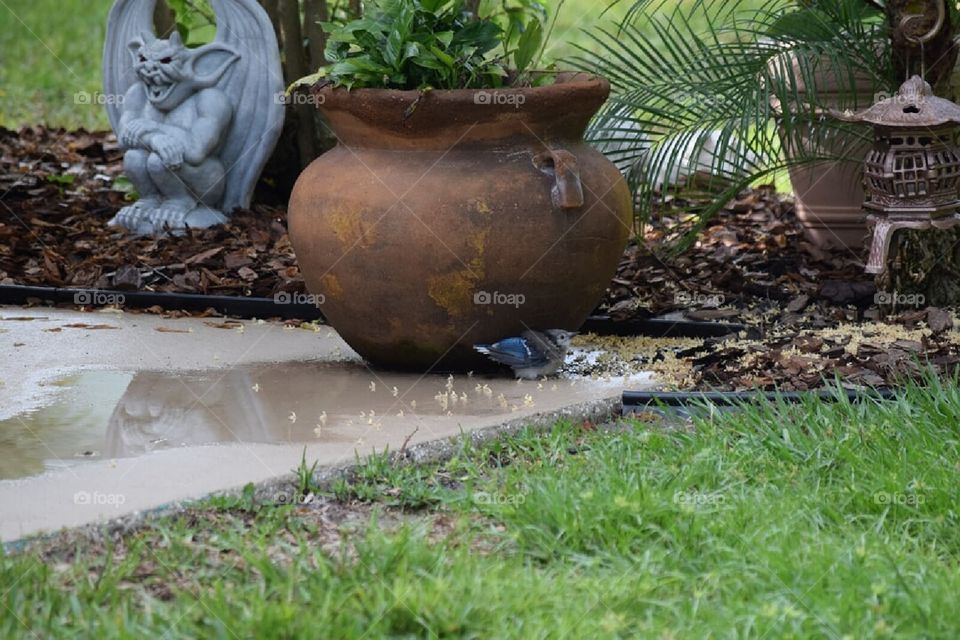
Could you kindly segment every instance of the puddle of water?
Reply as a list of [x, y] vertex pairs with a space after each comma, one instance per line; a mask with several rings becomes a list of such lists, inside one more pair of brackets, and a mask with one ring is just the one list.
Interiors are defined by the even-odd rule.
[[158, 449], [240, 442], [279, 444], [354, 441], [373, 430], [396, 428], [411, 432], [421, 417], [446, 415], [463, 417], [504, 416], [570, 395], [571, 380], [519, 383], [505, 378], [419, 376], [408, 374], [372, 373], [362, 366], [315, 363], [290, 363], [193, 372], [151, 372], [89, 371], [65, 378], [56, 384], [61, 388], [51, 405], [0, 422], [0, 479], [18, 478], [94, 460], [137, 456]]

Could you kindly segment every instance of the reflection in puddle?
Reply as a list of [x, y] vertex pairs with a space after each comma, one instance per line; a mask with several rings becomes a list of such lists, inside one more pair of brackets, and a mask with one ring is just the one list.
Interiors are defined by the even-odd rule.
[[503, 416], [569, 395], [570, 380], [518, 383], [508, 379], [459, 376], [455, 378], [372, 372], [361, 366], [314, 363], [290, 363], [198, 372], [86, 372], [61, 380], [62, 393], [47, 407], [0, 422], [0, 480], [21, 477], [90, 460], [136, 456], [159, 449], [225, 443], [295, 443], [355, 441], [371, 430], [416, 428], [420, 416]]

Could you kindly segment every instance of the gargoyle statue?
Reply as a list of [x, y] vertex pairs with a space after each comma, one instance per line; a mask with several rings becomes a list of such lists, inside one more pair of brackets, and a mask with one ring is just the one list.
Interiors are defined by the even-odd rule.
[[137, 202], [120, 210], [110, 222], [140, 234], [181, 232], [186, 228], [204, 228], [225, 222], [235, 208], [249, 206], [255, 184], [280, 135], [284, 119], [283, 92], [284, 86], [276, 37], [268, 16], [256, 0], [211, 0], [217, 19], [216, 41], [195, 49], [186, 47], [176, 31], [166, 40], [154, 36], [152, 22], [156, 0], [116, 0], [109, 17], [103, 67], [105, 94], [116, 98], [106, 101], [111, 125], [125, 151], [123, 169], [141, 197]]

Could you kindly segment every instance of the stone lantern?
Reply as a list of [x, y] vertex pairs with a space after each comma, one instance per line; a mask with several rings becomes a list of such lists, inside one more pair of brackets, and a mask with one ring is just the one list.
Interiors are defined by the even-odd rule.
[[864, 178], [867, 199], [864, 206], [871, 212], [868, 219], [873, 227], [873, 239], [866, 272], [879, 275], [885, 271], [893, 235], [901, 229], [921, 230], [950, 228], [960, 224], [960, 150], [956, 144], [960, 125], [960, 105], [935, 96], [929, 84], [916, 75], [902, 85], [896, 95], [884, 100], [857, 114], [837, 116], [844, 121], [871, 124], [874, 129], [874, 143], [865, 161]]

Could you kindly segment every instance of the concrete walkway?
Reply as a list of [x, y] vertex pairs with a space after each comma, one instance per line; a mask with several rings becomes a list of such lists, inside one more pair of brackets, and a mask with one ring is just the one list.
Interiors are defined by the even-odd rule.
[[9, 541], [37, 533], [98, 522], [287, 475], [299, 464], [305, 448], [307, 460], [325, 466], [352, 462], [356, 455], [420, 444], [514, 421], [552, 414], [581, 403], [618, 396], [625, 387], [650, 388], [649, 377], [609, 382], [566, 380], [521, 383], [505, 378], [402, 375], [369, 370], [335, 332], [323, 326], [319, 331], [287, 328], [278, 323], [224, 321], [220, 319], [171, 319], [131, 313], [89, 313], [43, 308], [0, 307], [0, 540]]

